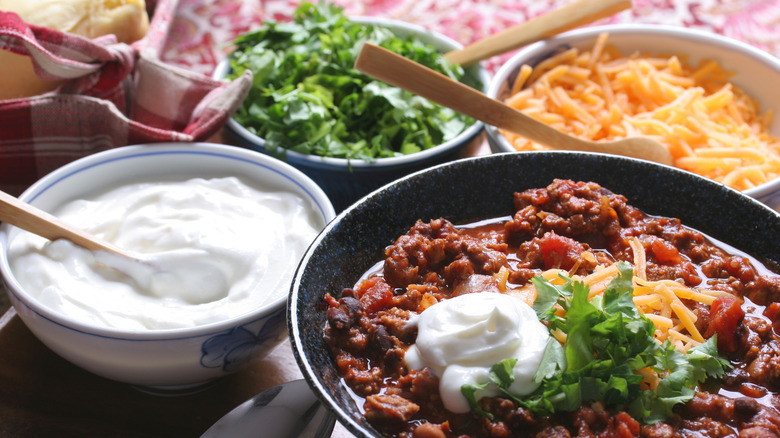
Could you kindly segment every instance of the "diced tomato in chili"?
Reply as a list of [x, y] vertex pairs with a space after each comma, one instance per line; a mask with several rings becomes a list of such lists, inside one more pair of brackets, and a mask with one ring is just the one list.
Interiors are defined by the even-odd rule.
[[358, 286], [358, 292], [361, 305], [366, 313], [372, 314], [384, 309], [392, 305], [394, 295], [392, 287], [386, 283], [382, 277], [373, 277], [361, 282]]
[[725, 258], [726, 262], [725, 267], [729, 274], [739, 279], [743, 283], [747, 283], [756, 279], [757, 273], [748, 260], [743, 257], [735, 256]]
[[678, 264], [682, 261], [679, 251], [671, 243], [661, 239], [653, 239], [650, 245], [650, 248], [657, 261], [664, 264]]
[[771, 303], [764, 309], [763, 314], [767, 318], [774, 323], [776, 321], [780, 318], [780, 303], [776, 302]]
[[780, 333], [780, 302], [773, 302], [766, 306], [763, 312], [764, 316], [771, 321], [773, 330], [776, 334]]
[[325, 305], [329, 307], [338, 307], [339, 305], [338, 300], [337, 300], [328, 293], [326, 293], [323, 300]]
[[572, 239], [549, 232], [542, 237], [539, 242], [539, 247], [542, 253], [542, 258], [546, 269], [554, 268], [558, 268], [566, 270], [571, 269], [576, 263], [582, 253], [585, 249], [582, 244]]
[[721, 352], [732, 353], [738, 350], [739, 344], [737, 334], [737, 328], [744, 316], [744, 312], [738, 299], [733, 296], [721, 296], [714, 301], [711, 307], [709, 324], [704, 336], [708, 338], [717, 334], [717, 340], [718, 348]]
[[626, 438], [632, 438], [640, 436], [640, 425], [638, 421], [625, 412], [620, 412], [614, 417], [615, 423], [615, 437]]

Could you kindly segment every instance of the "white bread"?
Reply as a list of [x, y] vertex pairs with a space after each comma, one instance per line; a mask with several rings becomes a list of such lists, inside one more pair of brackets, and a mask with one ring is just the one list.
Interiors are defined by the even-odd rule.
[[[0, 0], [0, 10], [15, 12], [27, 23], [92, 38], [113, 33], [119, 42], [131, 43], [142, 38], [148, 30], [149, 20], [144, 0]], [[31, 62], [28, 57], [0, 50], [0, 100], [9, 98], [33, 96], [52, 90], [58, 86], [60, 82], [42, 80], [35, 75]]]

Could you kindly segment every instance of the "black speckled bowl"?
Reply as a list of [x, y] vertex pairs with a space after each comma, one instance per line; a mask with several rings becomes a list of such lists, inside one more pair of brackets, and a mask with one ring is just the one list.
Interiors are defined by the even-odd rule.
[[555, 178], [596, 182], [616, 193], [626, 196], [629, 203], [652, 215], [678, 217], [685, 224], [746, 252], [775, 267], [780, 266], [780, 214], [746, 195], [688, 172], [639, 160], [604, 155], [557, 151], [499, 154], [453, 162], [413, 174], [375, 191], [346, 210], [330, 223], [305, 254], [295, 276], [288, 301], [288, 325], [294, 353], [303, 374], [316, 394], [336, 415], [339, 421], [359, 438], [380, 436], [363, 418], [346, 387], [341, 382], [322, 335], [326, 315], [320, 301], [326, 292], [338, 297], [343, 287], [352, 287], [363, 273], [383, 258], [383, 249], [412, 226], [417, 219], [428, 220], [444, 217], [456, 224], [513, 214], [513, 192], [546, 186]]

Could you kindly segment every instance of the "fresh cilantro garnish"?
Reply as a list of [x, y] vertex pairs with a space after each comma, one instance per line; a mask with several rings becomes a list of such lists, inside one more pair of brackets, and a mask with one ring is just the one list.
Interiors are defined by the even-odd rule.
[[492, 382], [497, 384], [502, 391], [506, 393], [505, 388], [509, 386], [514, 380], [514, 376], [513, 369], [518, 359], [509, 358], [503, 360], [492, 366], [489, 372], [489, 382], [485, 382], [481, 384], [464, 384], [461, 388], [461, 392], [466, 398], [473, 412], [486, 417], [492, 420], [493, 418], [492, 414], [482, 409], [477, 400], [476, 392], [486, 388]]
[[[507, 391], [512, 382], [511, 366], [507, 372], [505, 367], [516, 362], [501, 361], [490, 374], [490, 379], [503, 393], [534, 413], [543, 415], [576, 410], [585, 402], [601, 402], [608, 407], [627, 410], [637, 420], [647, 423], [662, 421], [672, 416], [674, 407], [691, 399], [698, 384], [709, 378], [720, 378], [731, 365], [728, 361], [718, 356], [715, 337], [683, 354], [667, 341], [660, 345], [653, 338], [655, 325], [638, 311], [633, 302], [632, 265], [621, 261], [618, 265], [619, 275], [609, 283], [603, 295], [588, 300], [589, 287], [562, 274], [565, 284], [558, 286], [539, 276], [531, 280], [537, 290], [537, 298], [533, 306], [540, 320], [548, 322], [551, 333], [558, 330], [566, 334], [566, 343], [562, 346], [552, 336], [535, 377], [540, 386], [530, 396], [518, 397]], [[648, 368], [658, 374], [660, 382], [655, 390], [642, 388], [643, 377], [635, 371]], [[485, 415], [474, 399], [475, 389], [466, 395], [475, 413]], [[565, 310], [565, 318], [556, 314], [556, 305]]]
[[238, 123], [265, 140], [265, 149], [272, 154], [282, 157], [286, 150], [328, 157], [369, 160], [409, 154], [433, 147], [455, 137], [474, 121], [470, 118], [405, 91], [369, 77], [354, 69], [354, 62], [364, 41], [370, 41], [457, 80], [461, 80], [466, 76], [462, 67], [449, 65], [435, 49], [413, 36], [402, 38], [395, 36], [388, 28], [351, 22], [342, 12], [342, 8], [331, 4], [302, 2], [295, 12], [291, 22], [265, 21], [262, 26], [235, 39], [235, 49], [230, 56], [231, 78], [239, 77], [247, 68], [254, 73], [251, 90], [234, 117]]

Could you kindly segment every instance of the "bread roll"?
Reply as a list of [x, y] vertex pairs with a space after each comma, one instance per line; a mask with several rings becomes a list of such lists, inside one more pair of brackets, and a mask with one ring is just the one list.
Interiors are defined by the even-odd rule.
[[[0, 10], [15, 12], [27, 23], [92, 38], [113, 33], [119, 42], [131, 43], [140, 39], [146, 34], [149, 24], [149, 19], [146, 11], [145, 0], [0, 0]], [[36, 76], [29, 57], [0, 50], [0, 99], [32, 96], [52, 90], [59, 85], [60, 81], [44, 81]]]

